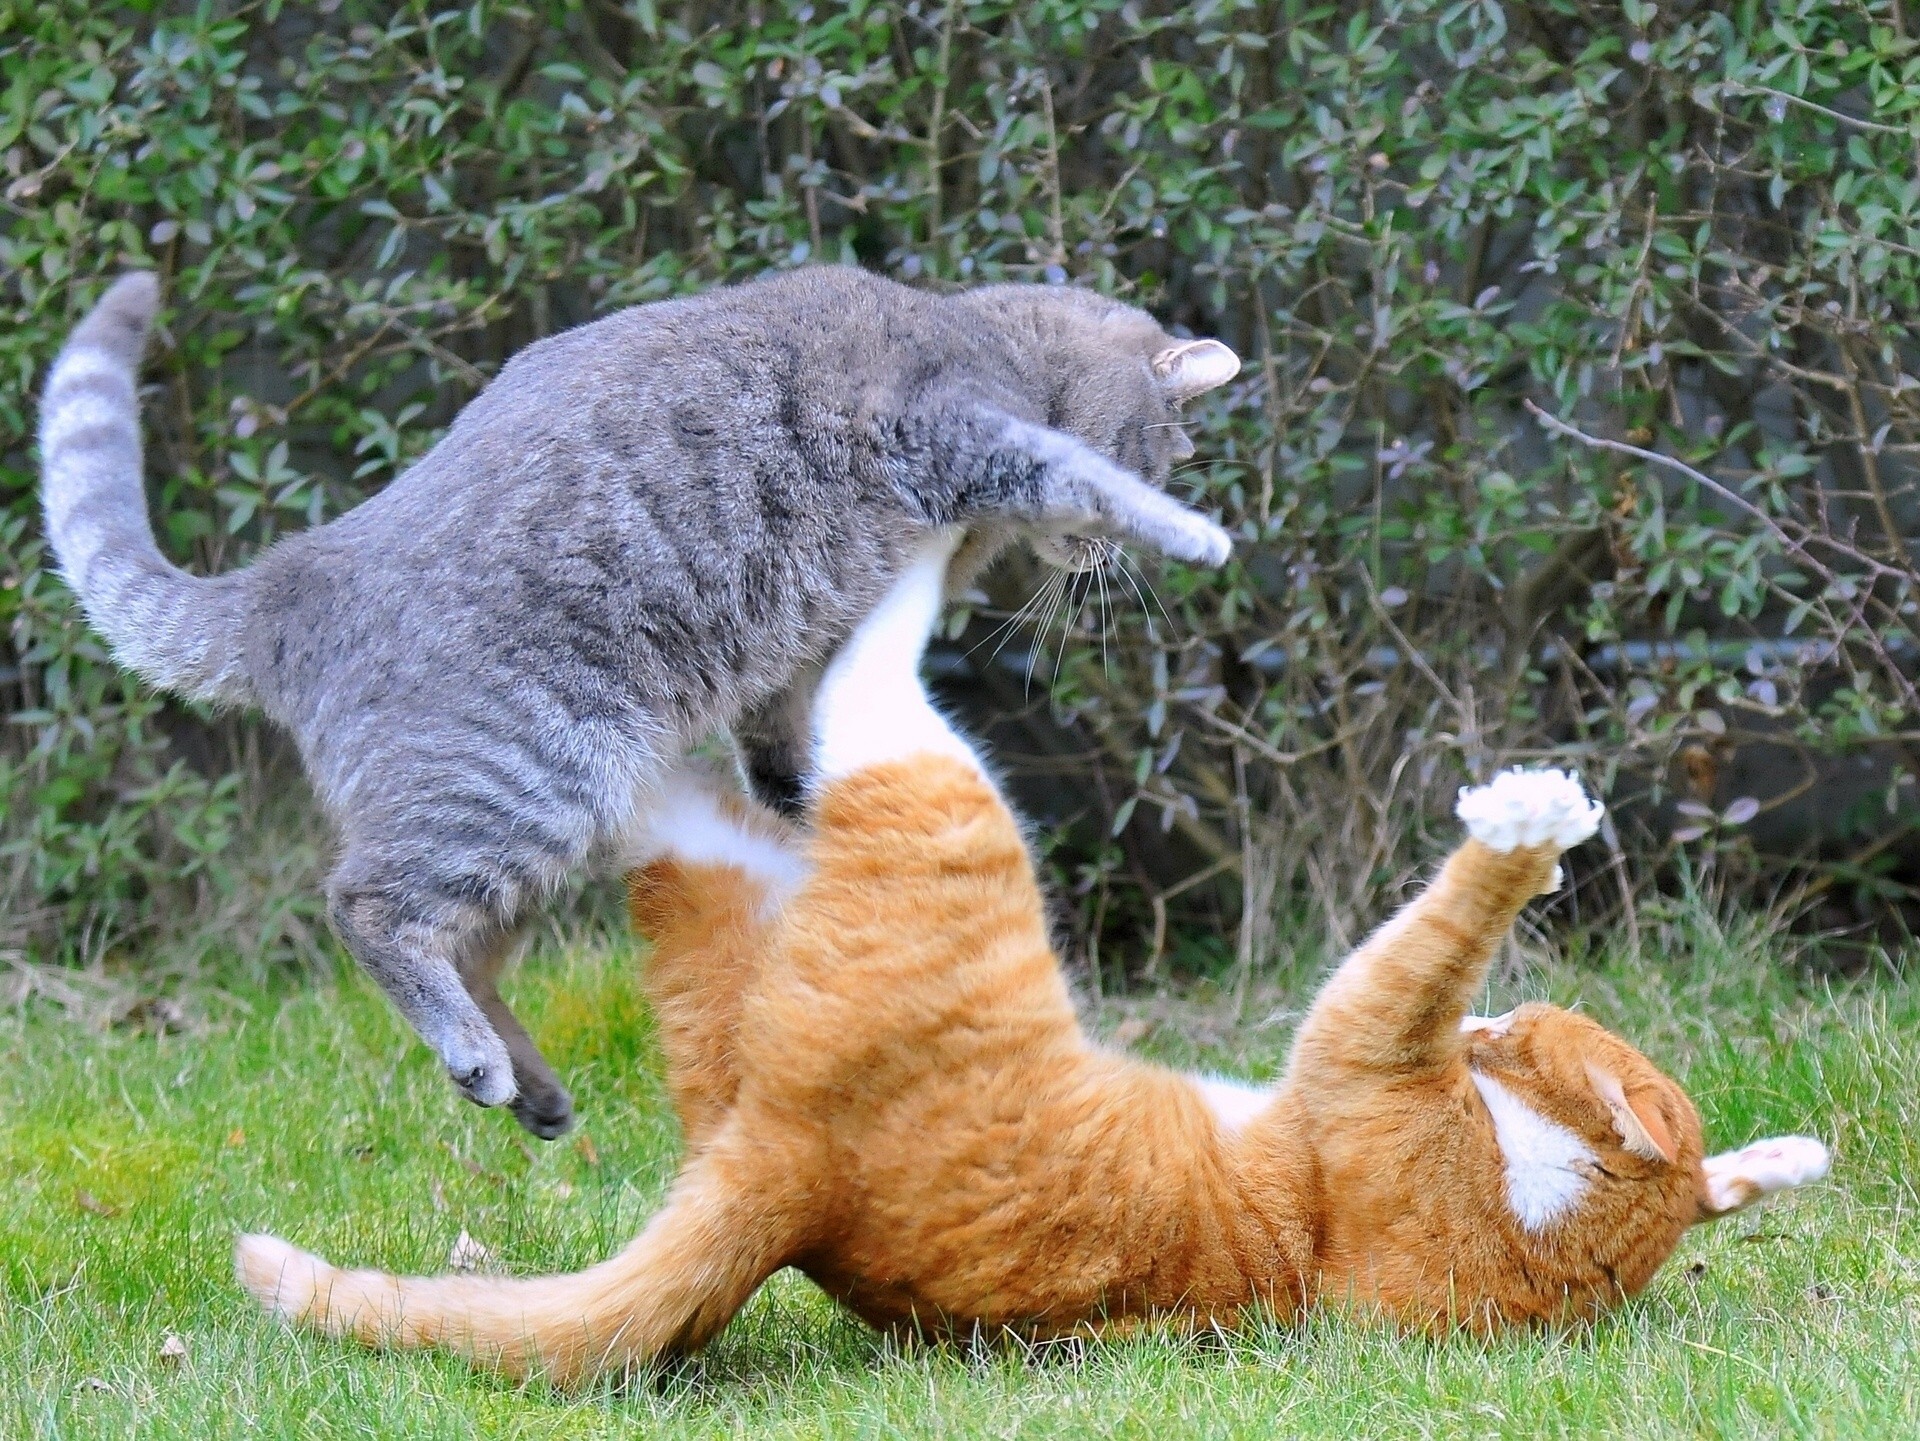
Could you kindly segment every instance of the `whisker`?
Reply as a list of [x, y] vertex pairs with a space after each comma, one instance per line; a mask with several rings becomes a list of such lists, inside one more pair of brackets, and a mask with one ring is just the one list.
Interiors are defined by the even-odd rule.
[[1177, 636], [1179, 627], [1165, 605], [1147, 573], [1122, 549], [1117, 548], [1121, 565], [1121, 573], [1133, 586], [1137, 595], [1144, 587], [1143, 606], [1147, 597], [1151, 598], [1153, 607], [1157, 609], [1167, 625], [1170, 639]]
[[1048, 592], [1051, 597], [1045, 614], [1035, 632], [1025, 678], [1026, 693], [1030, 695], [1036, 665], [1044, 646], [1047, 633], [1050, 629], [1057, 609], [1065, 604], [1070, 578], [1065, 571], [1055, 571], [1053, 579], [1048, 588]]
[[[1028, 618], [1032, 622], [1029, 643], [1028, 686], [1034, 663], [1034, 649], [1043, 643], [1046, 629], [1058, 604], [1066, 581], [1059, 571], [1052, 571], [1037, 596]], [[1010, 634], [1001, 649], [1013, 639]]]
[[[1157, 644], [1159, 640], [1153, 609], [1139, 583], [1130, 572], [1129, 564], [1123, 552], [1116, 554], [1114, 569], [1116, 574], [1129, 588], [1140, 607], [1147, 627], [1149, 640]], [[1170, 616], [1168, 622], [1170, 629], [1172, 624]], [[1165, 614], [1163, 605], [1160, 611]]]
[[1050, 692], [1057, 689], [1071, 632], [1084, 612], [1086, 601], [1093, 586], [1090, 580], [1081, 586], [1078, 594], [1073, 599], [1071, 610], [1063, 620], [1061, 643], [1057, 652], [1053, 677], [1050, 683]]
[[1100, 578], [1100, 672], [1111, 680], [1114, 675], [1114, 664], [1106, 651], [1106, 633], [1114, 628], [1114, 597], [1106, 582], [1106, 573], [1110, 568], [1107, 555], [1102, 555], [1094, 574]]
[[998, 637], [1003, 637], [987, 659], [990, 664], [1012, 639], [1021, 623], [1037, 610], [1054, 582], [1057, 572], [1050, 572], [1047, 580], [1028, 599], [1022, 606], [967, 652], [969, 657]]

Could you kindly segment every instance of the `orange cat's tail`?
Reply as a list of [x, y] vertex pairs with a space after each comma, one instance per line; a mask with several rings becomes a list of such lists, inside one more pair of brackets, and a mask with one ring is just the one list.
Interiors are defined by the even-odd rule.
[[793, 1250], [794, 1238], [766, 1167], [755, 1165], [751, 1177], [730, 1173], [728, 1148], [718, 1142], [682, 1176], [666, 1206], [621, 1254], [579, 1273], [532, 1278], [456, 1275], [405, 1277], [369, 1270], [342, 1270], [273, 1236], [245, 1235], [236, 1244], [237, 1278], [264, 1307], [288, 1320], [381, 1348], [442, 1348], [520, 1379], [536, 1372], [566, 1386], [601, 1374], [643, 1369], [663, 1357], [696, 1349], [714, 1334]]

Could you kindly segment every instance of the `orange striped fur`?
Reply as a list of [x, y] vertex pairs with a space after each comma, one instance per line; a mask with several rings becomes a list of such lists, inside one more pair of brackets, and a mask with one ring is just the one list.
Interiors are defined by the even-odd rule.
[[1425, 891], [1336, 970], [1303, 1023], [1283, 1082], [1238, 1110], [1214, 1104], [1198, 1079], [1110, 1051], [1082, 1033], [1049, 938], [1041, 897], [1019, 826], [966, 750], [887, 757], [823, 782], [808, 835], [710, 797], [710, 812], [795, 850], [805, 878], [785, 902], [751, 863], [665, 853], [629, 878], [634, 923], [654, 940], [647, 979], [688, 1149], [681, 1174], [660, 1212], [623, 1253], [574, 1276], [405, 1278], [341, 1270], [271, 1237], [242, 1238], [238, 1272], [253, 1294], [285, 1317], [377, 1345], [445, 1347], [517, 1376], [537, 1370], [563, 1383], [641, 1367], [703, 1344], [774, 1270], [793, 1265], [873, 1325], [1059, 1335], [1167, 1318], [1188, 1326], [1232, 1325], [1256, 1305], [1290, 1316], [1321, 1300], [1375, 1309], [1411, 1327], [1495, 1327], [1591, 1317], [1641, 1289], [1689, 1226], [1825, 1170], [1818, 1143], [1791, 1139], [1704, 1161], [1700, 1121], [1683, 1091], [1630, 1046], [1580, 1016], [1538, 1005], [1486, 1023], [1465, 1015], [1521, 905], [1554, 884], [1558, 843], [1463, 843]]

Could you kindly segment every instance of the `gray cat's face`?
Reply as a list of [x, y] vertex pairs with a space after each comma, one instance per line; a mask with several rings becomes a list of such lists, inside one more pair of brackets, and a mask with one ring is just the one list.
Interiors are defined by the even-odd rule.
[[[1240, 370], [1240, 359], [1225, 344], [1213, 339], [1183, 340], [1170, 336], [1144, 312], [1103, 300], [1097, 309], [1069, 301], [1072, 314], [1063, 330], [1070, 342], [1055, 353], [1059, 370], [1049, 424], [1077, 436], [1123, 467], [1164, 490], [1175, 466], [1196, 453], [1182, 423], [1181, 410], [1188, 401], [1231, 380]], [[1031, 537], [1037, 553], [1049, 563], [1075, 572], [1099, 568], [1109, 548], [1106, 538], [1069, 531], [1040, 531]]]

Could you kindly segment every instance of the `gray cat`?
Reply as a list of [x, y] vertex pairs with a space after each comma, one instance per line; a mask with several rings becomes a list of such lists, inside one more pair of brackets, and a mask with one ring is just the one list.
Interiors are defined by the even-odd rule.
[[1148, 484], [1193, 449], [1176, 422], [1179, 403], [1232, 377], [1240, 362], [1219, 341], [1176, 341], [1145, 313], [1069, 287], [998, 286], [940, 298], [849, 268], [810, 268], [703, 295], [629, 309], [527, 347], [458, 416], [439, 445], [379, 495], [323, 527], [278, 541], [242, 572], [197, 579], [162, 558], [146, 515], [135, 383], [159, 291], [151, 274], [122, 276], [74, 332], [52, 369], [40, 416], [47, 532], [63, 573], [119, 660], [160, 688], [201, 701], [254, 705], [291, 731], [341, 841], [328, 899], [339, 935], [476, 1103], [513, 1105], [526, 1129], [550, 1138], [568, 1127], [572, 1102], [494, 985], [522, 911], [585, 860], [614, 853], [660, 777], [691, 742], [730, 725], [756, 788], [778, 802], [797, 799], [809, 677], [885, 590], [928, 527], [967, 525], [977, 565], [1000, 540], [1026, 533], [1056, 562], [1071, 563], [1086, 536], [1129, 536], [1186, 561], [1218, 566], [1231, 550], [1226, 533]]

